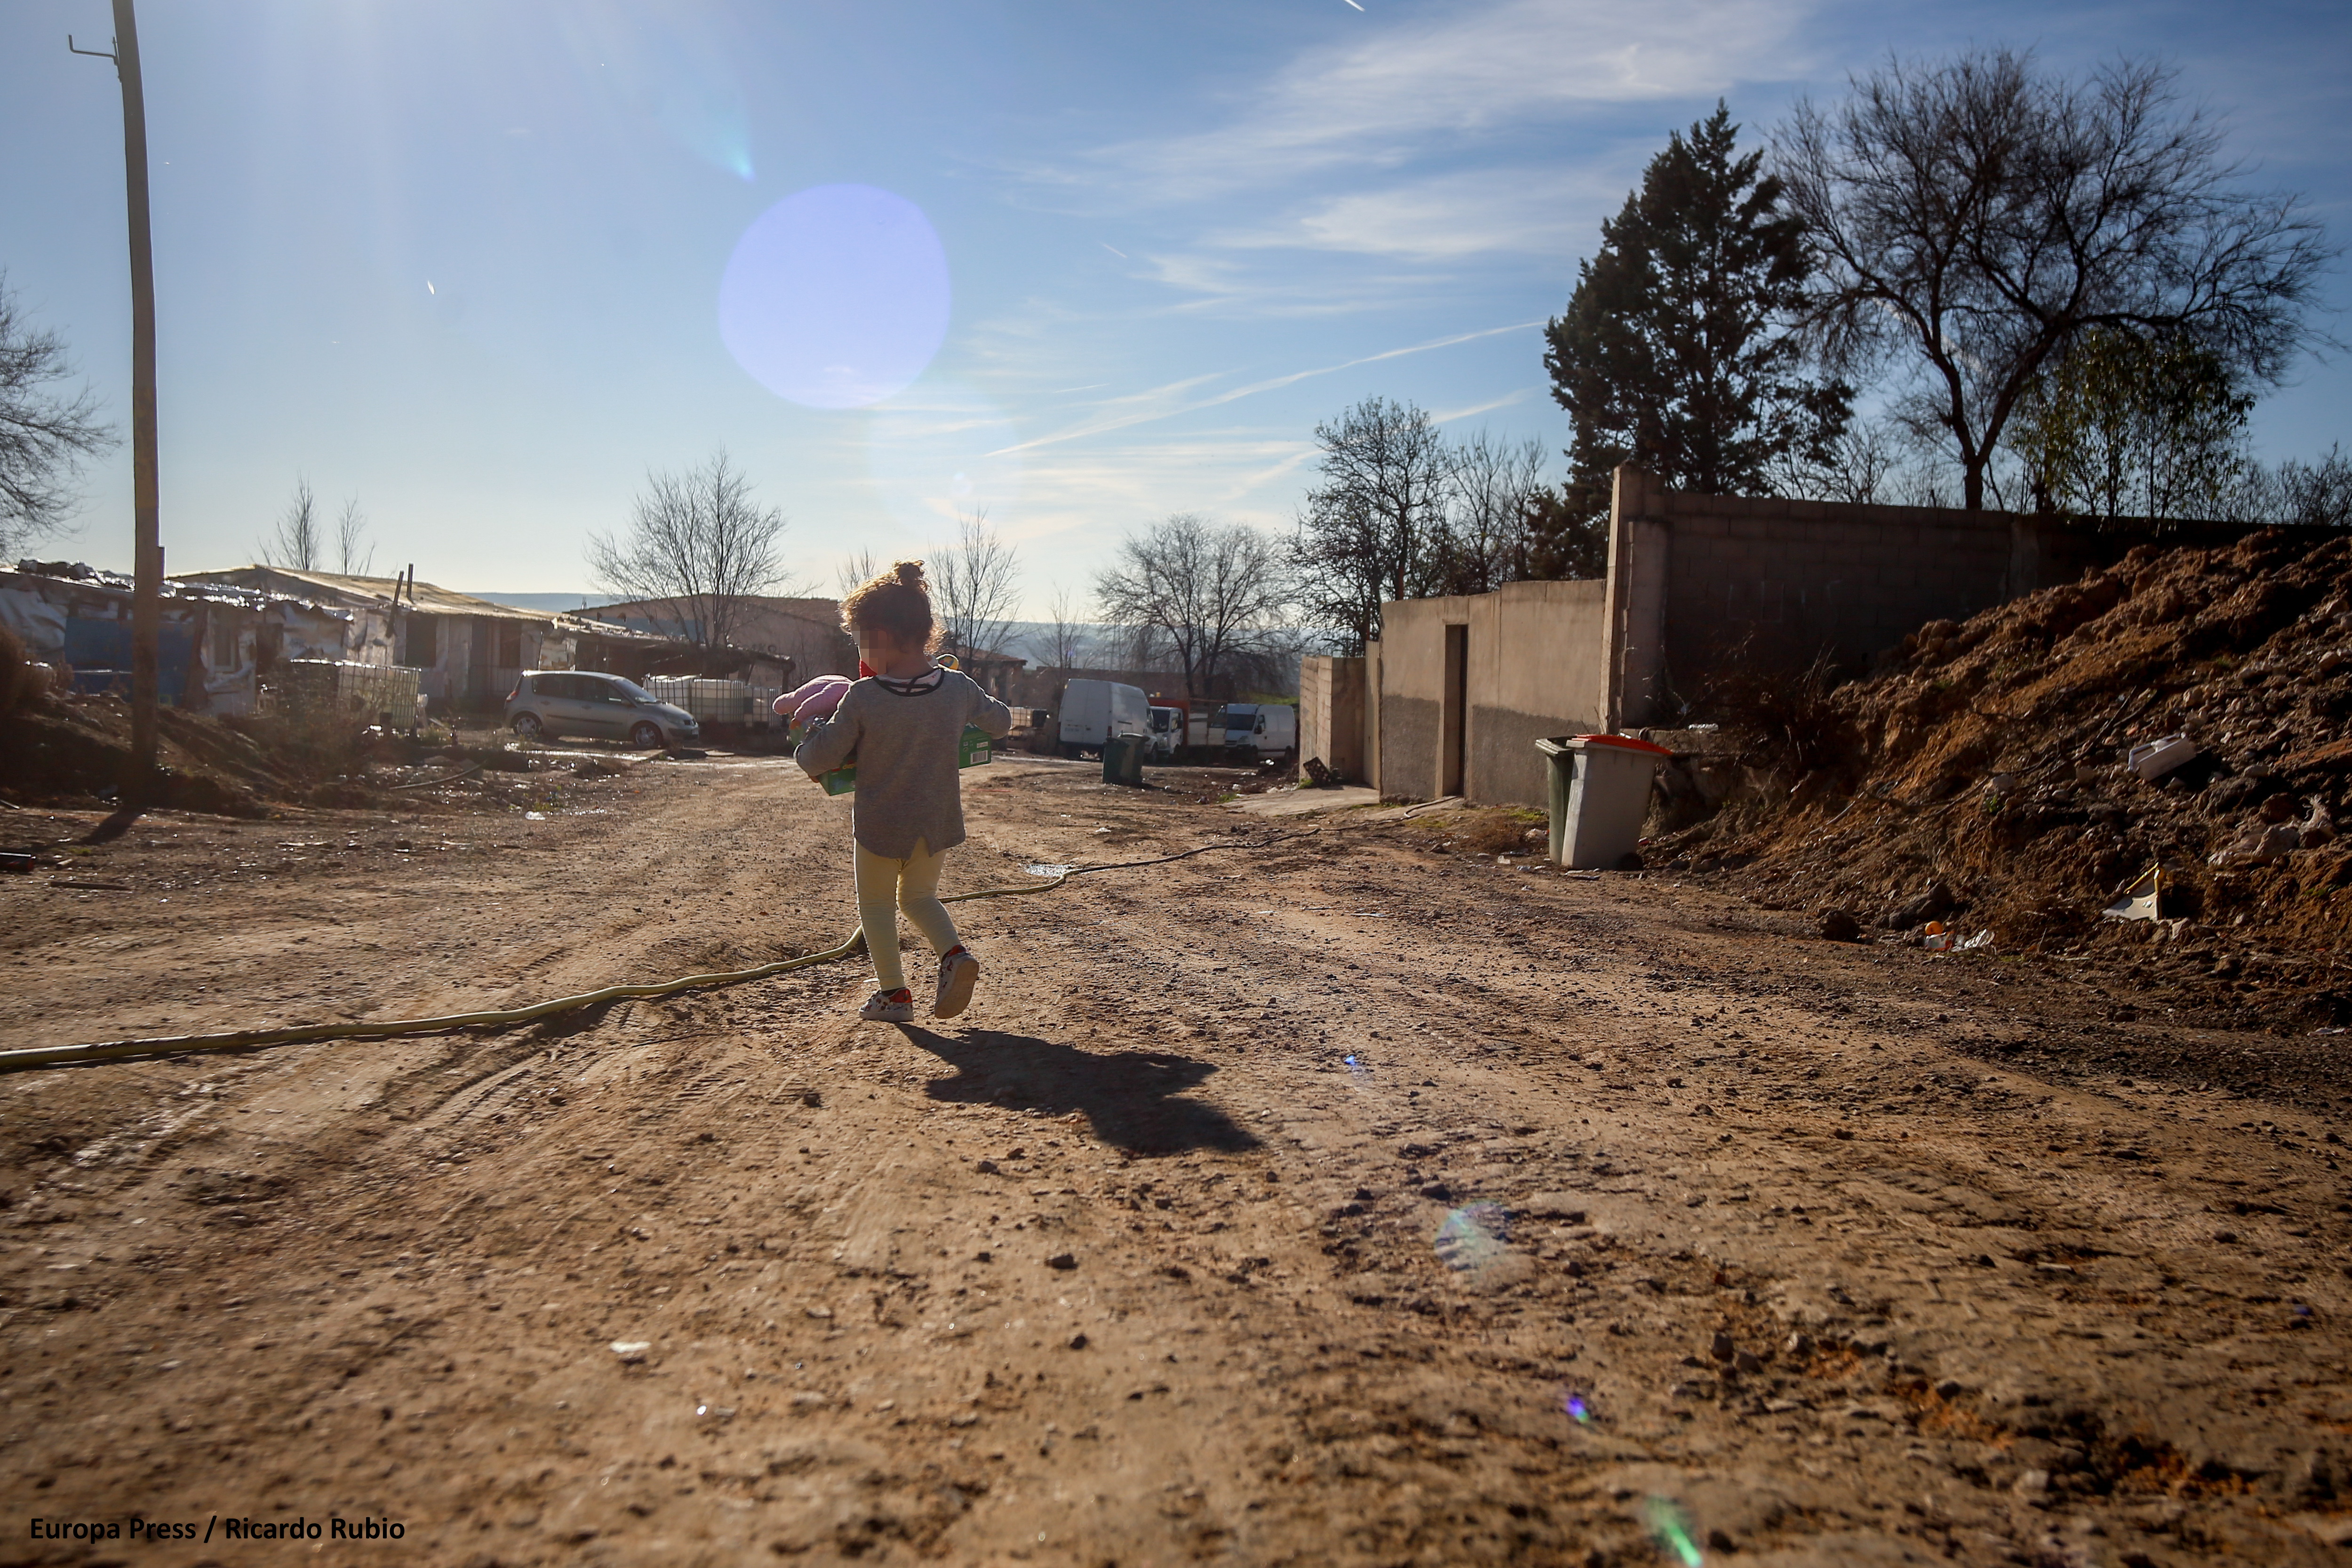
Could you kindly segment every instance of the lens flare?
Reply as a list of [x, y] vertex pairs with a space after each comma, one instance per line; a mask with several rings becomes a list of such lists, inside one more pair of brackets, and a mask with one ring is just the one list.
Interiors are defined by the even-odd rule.
[[809, 407], [866, 407], [907, 388], [926, 370], [945, 338], [950, 302], [949, 269], [940, 239], [919, 207], [893, 193], [865, 185], [837, 184], [805, 189], [773, 205], [754, 221], [737, 243], [721, 280], [718, 312], [722, 340], [740, 366], [772, 392]]
[[1474, 1270], [1505, 1255], [1508, 1221], [1507, 1213], [1497, 1204], [1481, 1202], [1449, 1211], [1434, 1239], [1434, 1249], [1442, 1261], [1455, 1270]]
[[1592, 1414], [1587, 1402], [1580, 1393], [1572, 1389], [1566, 1392], [1562, 1404], [1563, 1412], [1580, 1425], [1591, 1425], [1593, 1418]]
[[643, 61], [638, 89], [641, 106], [671, 138], [707, 162], [749, 183], [756, 177], [750, 151], [749, 116], [740, 83], [732, 67], [709, 40], [691, 39], [678, 34], [666, 32]]
[[1670, 1554], [1686, 1568], [1699, 1568], [1704, 1560], [1679, 1507], [1670, 1499], [1654, 1496], [1646, 1500], [1643, 1511], [1645, 1526], [1661, 1550]]

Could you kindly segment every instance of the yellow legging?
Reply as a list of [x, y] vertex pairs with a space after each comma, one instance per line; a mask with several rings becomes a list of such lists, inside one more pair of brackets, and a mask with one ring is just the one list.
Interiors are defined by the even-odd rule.
[[892, 992], [905, 986], [896, 913], [901, 909], [939, 954], [944, 955], [960, 943], [950, 915], [937, 895], [946, 852], [934, 853], [919, 839], [913, 855], [903, 860], [876, 854], [861, 844], [856, 845], [856, 890], [861, 924], [880, 990]]

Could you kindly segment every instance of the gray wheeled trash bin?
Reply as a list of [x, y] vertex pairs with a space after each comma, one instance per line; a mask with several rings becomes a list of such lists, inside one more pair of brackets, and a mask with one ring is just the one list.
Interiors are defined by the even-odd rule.
[[1142, 783], [1142, 764], [1149, 739], [1148, 736], [1129, 733], [1113, 736], [1106, 741], [1102, 752], [1103, 768], [1102, 779], [1104, 783], [1139, 787]]
[[1665, 748], [1630, 736], [1592, 734], [1570, 737], [1539, 738], [1535, 744], [1549, 761], [1549, 853], [1554, 863], [1571, 869], [1613, 869], [1636, 850], [1655, 769], [1672, 754]]

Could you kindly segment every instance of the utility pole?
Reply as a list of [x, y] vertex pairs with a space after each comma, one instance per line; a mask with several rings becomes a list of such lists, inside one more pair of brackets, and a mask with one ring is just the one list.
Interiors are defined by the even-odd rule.
[[[116, 36], [111, 57], [117, 64], [122, 99], [132, 318], [132, 426], [134, 474], [134, 565], [131, 758], [122, 803], [132, 808], [150, 805], [157, 786], [160, 602], [164, 558], [160, 538], [160, 489], [157, 454], [156, 337], [143, 91], [132, 0], [111, 0]], [[100, 55], [76, 47], [69, 34], [68, 47], [75, 53]]]

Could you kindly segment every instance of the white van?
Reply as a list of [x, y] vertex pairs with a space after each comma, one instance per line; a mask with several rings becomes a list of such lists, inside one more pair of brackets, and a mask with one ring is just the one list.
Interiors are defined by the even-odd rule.
[[1071, 679], [1065, 687], [1059, 717], [1058, 747], [1065, 756], [1075, 757], [1087, 751], [1098, 752], [1110, 737], [1124, 734], [1150, 735], [1150, 707], [1147, 695], [1140, 688], [1118, 683], [1090, 679]]
[[1185, 710], [1173, 706], [1152, 706], [1149, 710], [1150, 724], [1149, 755], [1156, 760], [1171, 760], [1185, 743]]
[[1222, 743], [1227, 749], [1254, 752], [1260, 758], [1281, 755], [1296, 749], [1297, 743], [1297, 708], [1291, 705], [1227, 704], [1220, 711], [1212, 727], [1220, 730]]

